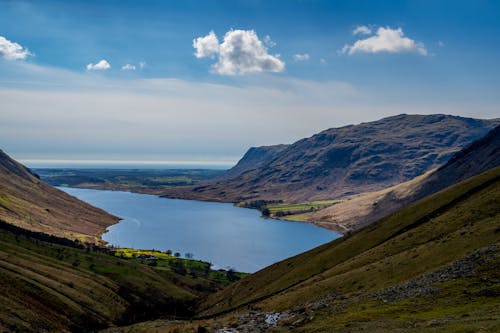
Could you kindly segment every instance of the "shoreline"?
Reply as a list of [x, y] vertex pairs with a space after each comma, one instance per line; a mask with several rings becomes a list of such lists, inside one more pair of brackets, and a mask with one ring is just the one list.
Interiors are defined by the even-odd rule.
[[[286, 222], [299, 223], [306, 223], [314, 225], [323, 229], [331, 231], [343, 236], [352, 231], [340, 225], [334, 224], [329, 224], [326, 227], [325, 223], [307, 220], [301, 221], [297, 221], [262, 215], [262, 211], [258, 208], [237, 206], [238, 202], [227, 201], [210, 198], [187, 198], [183, 196], [166, 195], [162, 195], [160, 189], [157, 190], [149, 188], [138, 189], [122, 188], [114, 186], [99, 185], [95, 186], [89, 184], [89, 186], [57, 186], [57, 188], [68, 188], [83, 189], [107, 191], [125, 192], [132, 193], [150, 195], [156, 196], [160, 198], [180, 200], [185, 200], [207, 202], [232, 204], [234, 206], [241, 208], [252, 209], [261, 212], [262, 217]], [[113, 225], [117, 224], [123, 219], [121, 219]]]

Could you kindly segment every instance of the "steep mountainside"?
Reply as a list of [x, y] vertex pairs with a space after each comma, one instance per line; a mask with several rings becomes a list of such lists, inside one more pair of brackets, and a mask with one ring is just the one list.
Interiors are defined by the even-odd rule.
[[492, 168], [500, 165], [500, 126], [497, 126], [485, 136], [475, 141], [462, 150], [458, 152], [444, 165], [438, 169], [404, 183], [379, 191], [359, 195], [345, 202], [321, 210], [311, 215], [309, 220], [321, 226], [343, 232], [357, 229], [373, 222], [409, 204], [454, 184]]
[[377, 222], [350, 235], [270, 266], [210, 296], [200, 309], [199, 320], [193, 323], [155, 322], [136, 326], [137, 331], [188, 332], [199, 332], [201, 327], [209, 331], [248, 332], [356, 332], [360, 331], [383, 332], [497, 332], [500, 327], [499, 305], [500, 283], [500, 166], [423, 199]]
[[87, 242], [101, 242], [100, 236], [108, 226], [116, 223], [119, 219], [99, 209], [77, 199], [45, 183], [39, 179], [26, 168], [12, 159], [0, 149], [0, 219], [6, 222], [26, 229]]
[[245, 172], [256, 169], [264, 167], [268, 163], [275, 159], [280, 153], [290, 146], [282, 144], [282, 145], [255, 147], [250, 148], [235, 166], [230, 169], [220, 178], [225, 179], [230, 179], [235, 177]]
[[[266, 148], [273, 153], [267, 154], [265, 148], [252, 148], [233, 170], [229, 170], [227, 176], [217, 181], [211, 181], [191, 187], [167, 189], [164, 196], [207, 200], [212, 200], [233, 202], [259, 200], [282, 200], [286, 202], [292, 202], [328, 199], [364, 192], [377, 190], [409, 180], [443, 164], [457, 151], [476, 139], [484, 135], [500, 121], [496, 120], [482, 120], [445, 115], [399, 115], [372, 122], [329, 129], [309, 138], [303, 139], [291, 145]], [[254, 164], [255, 155], [266, 156]]]

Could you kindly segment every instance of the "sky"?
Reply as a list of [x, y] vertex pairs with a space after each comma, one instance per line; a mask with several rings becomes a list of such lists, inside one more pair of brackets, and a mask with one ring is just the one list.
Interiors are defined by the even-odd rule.
[[230, 166], [236, 162], [249, 147], [293, 142], [328, 128], [370, 121], [401, 113], [418, 114], [442, 113], [479, 118], [500, 118], [500, 1], [272, 1], [193, 1], [189, 0], [99, 1], [21, 1], [0, 0], [0, 148], [27, 164], [43, 161], [71, 162], [102, 161], [177, 164]]

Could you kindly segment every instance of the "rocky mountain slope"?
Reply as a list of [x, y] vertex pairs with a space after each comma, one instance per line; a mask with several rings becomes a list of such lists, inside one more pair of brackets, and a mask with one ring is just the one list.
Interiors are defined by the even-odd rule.
[[73, 197], [43, 182], [25, 167], [12, 159], [0, 149], [0, 220], [30, 230], [82, 241], [97, 243], [101, 242], [100, 237], [107, 227], [117, 222], [118, 218]]
[[309, 220], [323, 227], [332, 229], [342, 232], [358, 229], [394, 212], [402, 207], [468, 178], [500, 165], [500, 126], [497, 126], [485, 136], [475, 141], [462, 150], [456, 153], [447, 163], [436, 170], [429, 172], [410, 181], [379, 191], [362, 194], [354, 197], [347, 201], [321, 210], [309, 216]]
[[404, 114], [371, 122], [329, 129], [290, 145], [251, 148], [238, 164], [220, 179], [190, 187], [167, 189], [163, 195], [169, 197], [234, 202], [260, 200], [282, 200], [286, 202], [296, 202], [337, 198], [363, 192], [379, 190], [411, 179], [443, 164], [456, 152], [477, 138], [481, 137], [498, 124], [500, 120], [483, 120], [444, 115], [408, 115]]

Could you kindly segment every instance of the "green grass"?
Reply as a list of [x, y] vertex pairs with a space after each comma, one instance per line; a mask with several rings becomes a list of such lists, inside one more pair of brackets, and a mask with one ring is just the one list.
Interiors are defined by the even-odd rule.
[[[210, 263], [198, 260], [176, 257], [168, 253], [155, 250], [143, 250], [127, 248], [118, 248], [113, 250], [115, 256], [138, 262], [147, 265], [152, 266], [156, 269], [173, 272], [178, 274], [185, 275], [195, 278], [201, 278], [221, 285], [226, 286], [249, 275], [248, 273], [237, 272], [232, 270], [213, 270]], [[146, 258], [153, 255], [155, 259]]]
[[308, 202], [297, 204], [288, 204], [270, 205], [266, 206], [271, 212], [286, 211], [305, 211], [313, 209], [319, 209], [324, 208], [343, 201], [344, 200], [326, 200], [324, 201], [316, 201]]
[[279, 218], [284, 220], [297, 221], [307, 221], [307, 219], [311, 213], [316, 211], [333, 205], [345, 201], [343, 200], [326, 200], [322, 201], [314, 201], [295, 204], [273, 204], [267, 205], [261, 208], [263, 214], [273, 218]]
[[16, 234], [8, 229], [0, 229], [0, 331], [65, 331], [92, 330], [118, 324], [120, 325], [167, 315], [189, 316], [192, 307], [199, 298], [219, 288], [217, 284], [207, 279], [147, 265], [134, 261], [121, 259], [110, 254], [101, 253], [102, 249], [95, 247], [83, 249], [56, 244], [25, 234]]

